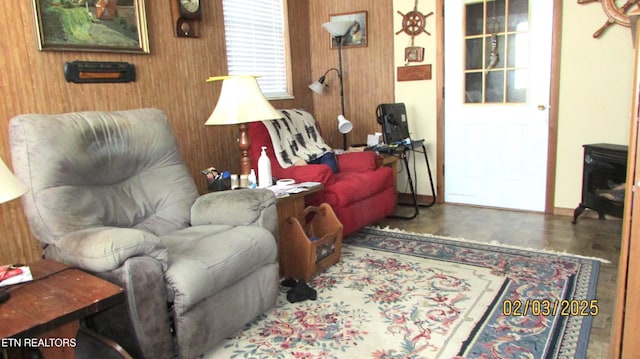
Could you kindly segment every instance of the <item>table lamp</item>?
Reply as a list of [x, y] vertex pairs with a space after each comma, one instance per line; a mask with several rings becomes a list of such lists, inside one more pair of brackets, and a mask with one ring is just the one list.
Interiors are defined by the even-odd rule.
[[328, 73], [335, 70], [339, 79], [340, 88], [341, 112], [337, 117], [338, 123], [338, 131], [343, 134], [343, 150], [347, 149], [347, 134], [351, 131], [353, 127], [351, 122], [345, 118], [344, 90], [343, 81], [342, 54], [341, 56], [343, 39], [353, 25], [353, 21], [334, 21], [325, 23], [322, 25], [335, 39], [338, 46], [339, 63], [337, 68], [331, 68], [324, 73], [317, 81], [309, 85], [309, 89], [321, 95], [325, 86], [324, 82]]
[[265, 120], [279, 119], [283, 116], [272, 106], [264, 96], [259, 87], [255, 76], [251, 75], [236, 75], [232, 76], [226, 76], [210, 77], [206, 82], [219, 81], [223, 81], [221, 92], [216, 107], [204, 125], [222, 125], [239, 124], [238, 143], [241, 154], [240, 160], [241, 174], [249, 174], [251, 169], [251, 162], [248, 151], [250, 147], [250, 139], [248, 133], [248, 127], [247, 123]]
[[[21, 183], [11, 172], [2, 159], [0, 159], [0, 203], [4, 203], [19, 197], [26, 193], [28, 191], [28, 187]], [[0, 288], [0, 303], [7, 301], [11, 297], [7, 288]]]
[[12, 173], [6, 165], [0, 158], [0, 203], [7, 202], [21, 196], [27, 192], [28, 188], [17, 179]]

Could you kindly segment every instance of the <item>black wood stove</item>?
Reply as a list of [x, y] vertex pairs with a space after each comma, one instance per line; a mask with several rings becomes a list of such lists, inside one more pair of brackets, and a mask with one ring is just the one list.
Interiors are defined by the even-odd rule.
[[623, 216], [625, 188], [628, 146], [609, 144], [590, 144], [584, 146], [583, 176], [582, 183], [582, 197], [581, 202], [575, 210], [572, 223], [576, 223], [578, 217], [587, 208], [597, 211], [600, 219], [605, 219], [605, 214], [620, 218]]

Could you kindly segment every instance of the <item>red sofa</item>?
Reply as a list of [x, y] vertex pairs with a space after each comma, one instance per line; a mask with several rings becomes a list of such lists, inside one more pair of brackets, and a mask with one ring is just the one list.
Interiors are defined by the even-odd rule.
[[[249, 134], [251, 141], [250, 154], [253, 168], [257, 170], [257, 162], [260, 155], [262, 146], [266, 146], [272, 167], [272, 176], [278, 179], [289, 178], [299, 183], [308, 181], [321, 182], [324, 186], [324, 190], [306, 197], [306, 205], [318, 205], [322, 203], [328, 203], [344, 226], [344, 235], [348, 235], [393, 213], [395, 206], [395, 190], [393, 186], [393, 176], [392, 169], [388, 167], [379, 167], [376, 153], [372, 151], [345, 153], [336, 156], [339, 169], [339, 173], [333, 173], [328, 165], [320, 164], [311, 164], [304, 166], [281, 167], [276, 157], [268, 130], [262, 122], [249, 123]], [[298, 110], [285, 110], [292, 114]]]

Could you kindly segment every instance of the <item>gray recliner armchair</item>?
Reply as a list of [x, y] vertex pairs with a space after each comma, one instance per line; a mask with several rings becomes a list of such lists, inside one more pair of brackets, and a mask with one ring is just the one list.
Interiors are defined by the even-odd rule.
[[278, 293], [277, 234], [277, 217], [274, 194], [268, 190], [246, 190], [215, 192], [200, 196], [179, 152], [175, 137], [165, 114], [156, 108], [112, 112], [83, 112], [54, 115], [21, 115], [12, 119], [10, 125], [10, 142], [14, 171], [32, 189], [22, 200], [31, 231], [44, 246], [44, 256], [84, 269], [123, 287], [126, 293], [125, 303], [98, 314], [86, 322], [98, 332], [114, 340], [136, 358], [194, 358], [213, 347], [274, 304]]

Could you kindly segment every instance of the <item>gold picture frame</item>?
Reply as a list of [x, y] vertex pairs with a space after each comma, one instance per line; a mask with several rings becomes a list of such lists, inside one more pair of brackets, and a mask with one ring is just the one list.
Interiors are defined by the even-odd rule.
[[33, 0], [36, 20], [39, 50], [105, 52], [140, 53], [149, 54], [149, 44], [144, 0]]
[[422, 62], [424, 57], [424, 50], [426, 50], [422, 47], [411, 46], [405, 48], [405, 62]]
[[[357, 47], [366, 47], [368, 34], [367, 29], [367, 11], [359, 11], [350, 13], [332, 14], [330, 16], [330, 21], [353, 21], [354, 24], [347, 34], [343, 38], [342, 48]], [[338, 48], [337, 43], [334, 37], [331, 37], [331, 48]]]

